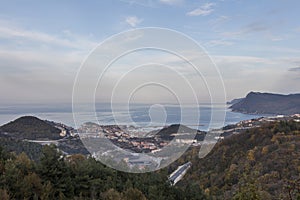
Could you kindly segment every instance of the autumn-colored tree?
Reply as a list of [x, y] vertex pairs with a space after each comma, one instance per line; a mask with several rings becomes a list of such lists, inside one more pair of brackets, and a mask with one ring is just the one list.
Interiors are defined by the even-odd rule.
[[135, 188], [131, 188], [127, 189], [124, 193], [123, 192], [122, 199], [127, 200], [146, 200], [146, 198], [143, 193], [139, 190]]

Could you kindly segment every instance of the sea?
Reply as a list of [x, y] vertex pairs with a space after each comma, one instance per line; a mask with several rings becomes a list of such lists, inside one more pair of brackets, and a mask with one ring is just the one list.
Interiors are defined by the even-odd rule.
[[128, 105], [122, 104], [112, 105], [109, 103], [97, 103], [92, 106], [87, 104], [76, 105], [76, 109], [70, 104], [26, 104], [4, 105], [0, 105], [0, 125], [3, 125], [22, 116], [35, 116], [41, 119], [58, 122], [74, 128], [79, 128], [84, 122], [93, 122], [102, 125], [124, 125], [137, 127], [151, 130], [173, 124], [182, 124], [205, 131], [212, 129], [217, 129], [230, 124], [234, 124], [240, 121], [256, 118], [263, 117], [263, 115], [252, 115], [235, 112], [233, 112], [229, 109], [229, 105], [219, 104], [203, 104], [195, 106], [193, 105], [186, 105], [182, 106], [169, 104], [132, 104]]

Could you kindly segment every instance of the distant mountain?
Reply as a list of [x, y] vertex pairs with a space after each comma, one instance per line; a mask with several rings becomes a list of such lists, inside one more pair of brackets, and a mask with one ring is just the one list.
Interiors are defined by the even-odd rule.
[[294, 94], [286, 95], [266, 93], [252, 92], [250, 92], [247, 96], [240, 101], [239, 101], [235, 103], [230, 107], [232, 111], [245, 113], [250, 114], [281, 114], [288, 115], [300, 113], [300, 94]]
[[234, 99], [226, 103], [230, 105], [235, 104], [243, 100], [245, 98], [236, 98], [238, 99]]
[[3, 134], [19, 139], [40, 140], [54, 140], [62, 138], [60, 135], [61, 131], [61, 130], [50, 124], [36, 117], [30, 116], [25, 116], [19, 118], [0, 127], [0, 132], [3, 136]]

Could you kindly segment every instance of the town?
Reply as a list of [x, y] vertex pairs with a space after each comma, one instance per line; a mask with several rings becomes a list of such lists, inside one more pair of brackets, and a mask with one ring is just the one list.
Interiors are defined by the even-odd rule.
[[[81, 139], [88, 137], [89, 138], [100, 138], [104, 137], [110, 140], [114, 144], [121, 148], [128, 149], [134, 152], [139, 153], [153, 153], [158, 151], [170, 143], [171, 140], [175, 138], [175, 141], [180, 144], [190, 144], [194, 146], [198, 146], [202, 144], [207, 133], [215, 134], [214, 140], [221, 140], [234, 134], [238, 134], [247, 129], [257, 127], [269, 122], [282, 121], [294, 120], [296, 122], [300, 122], [300, 114], [293, 115], [287, 116], [282, 115], [266, 117], [263, 117], [246, 120], [241, 121], [236, 124], [231, 124], [219, 129], [214, 129], [207, 132], [197, 130], [188, 128], [183, 125], [174, 125], [163, 127], [164, 132], [167, 132], [168, 136], [166, 138], [166, 134], [162, 135], [160, 130], [152, 131], [152, 134], [147, 134], [146, 132], [140, 131], [132, 126], [128, 126], [124, 125], [120, 126], [116, 125], [100, 125], [93, 123], [86, 123], [79, 129], [77, 131], [80, 135]], [[169, 127], [176, 126], [178, 130], [180, 126], [184, 127], [182, 132], [180, 134]], [[190, 131], [194, 134], [194, 138], [183, 137]], [[135, 134], [132, 134], [132, 130], [135, 130]], [[143, 137], [138, 137], [139, 134]]]

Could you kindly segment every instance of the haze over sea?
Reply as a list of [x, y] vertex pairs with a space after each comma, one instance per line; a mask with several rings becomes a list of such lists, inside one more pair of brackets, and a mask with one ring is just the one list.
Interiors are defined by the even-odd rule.
[[[211, 119], [212, 107], [210, 104], [202, 104], [199, 106], [192, 106], [185, 108], [193, 117], [193, 113], [198, 112], [200, 113], [199, 127], [194, 123], [194, 120], [187, 117], [182, 116], [181, 113], [180, 107], [176, 105], [160, 105], [136, 104], [131, 104], [129, 107], [129, 112], [125, 105], [114, 105], [113, 113], [109, 103], [100, 103], [96, 105], [96, 111], [99, 124], [104, 125], [116, 124], [115, 119], [118, 119], [119, 124], [126, 125], [134, 125], [140, 127], [146, 127], [149, 125], [160, 127], [161, 126], [180, 123], [185, 124], [193, 128], [197, 128], [201, 130], [208, 130]], [[72, 106], [69, 104], [54, 104], [50, 105], [38, 104], [19, 104], [14, 106], [4, 105], [0, 105], [0, 126], [19, 117], [26, 115], [32, 115], [40, 118], [65, 124], [69, 126], [75, 127], [72, 110]], [[226, 115], [224, 125], [233, 124], [243, 120], [261, 117], [263, 115], [251, 115], [234, 112], [230, 110], [228, 105], [214, 105], [216, 113], [221, 113], [225, 111]], [[95, 113], [88, 112], [84, 112], [85, 104], [82, 104], [83, 112], [79, 113], [79, 117], [77, 126], [87, 122], [96, 122]], [[217, 123], [211, 122], [210, 128], [221, 128]], [[185, 119], [181, 120], [181, 116]]]

